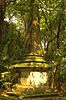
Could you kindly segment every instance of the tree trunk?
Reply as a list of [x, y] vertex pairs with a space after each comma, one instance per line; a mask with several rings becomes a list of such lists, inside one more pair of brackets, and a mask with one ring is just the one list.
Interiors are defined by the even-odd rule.
[[30, 0], [30, 11], [28, 23], [27, 30], [28, 30], [25, 36], [26, 36], [25, 40], [26, 48], [26, 53], [31, 53], [35, 55], [41, 55], [41, 49], [42, 51], [41, 44], [41, 40], [40, 36], [41, 38], [40, 33], [40, 23], [39, 12], [39, 8], [37, 2], [36, 4], [36, 0]]
[[2, 42], [2, 38], [4, 30], [3, 28], [4, 24], [4, 20], [5, 8], [6, 7], [5, 4], [6, 6], [5, 0], [0, 0], [0, 45]]
[[[53, 77], [52, 81], [53, 79], [53, 83], [51, 84], [55, 85], [53, 87], [59, 91], [60, 91], [60, 63], [61, 59], [59, 55], [58, 55], [57, 59], [58, 63], [55, 68], [55, 72], [52, 74], [55, 74], [51, 77]], [[57, 42], [56, 40], [57, 44], [57, 49], [59, 53], [60, 41], [60, 33], [62, 20], [62, 15], [63, 17], [62, 12], [59, 16], [58, 26], [57, 37]]]

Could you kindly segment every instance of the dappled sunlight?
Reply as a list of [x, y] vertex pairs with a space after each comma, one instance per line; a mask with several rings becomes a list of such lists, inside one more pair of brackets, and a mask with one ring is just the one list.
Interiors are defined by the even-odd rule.
[[4, 21], [16, 23], [17, 25], [17, 19], [14, 15], [10, 20], [8, 17], [4, 19]]
[[31, 85], [38, 87], [40, 86], [38, 85], [41, 85], [42, 83], [42, 85], [46, 83], [47, 81], [47, 79], [48, 77], [46, 72], [41, 72], [43, 73], [39, 72], [31, 72], [29, 77], [28, 77], [27, 81], [30, 80]]

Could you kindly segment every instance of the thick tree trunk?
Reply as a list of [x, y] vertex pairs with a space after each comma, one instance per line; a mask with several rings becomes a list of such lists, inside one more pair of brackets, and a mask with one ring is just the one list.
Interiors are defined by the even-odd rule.
[[35, 55], [41, 55], [41, 49], [42, 51], [41, 44], [41, 40], [40, 36], [41, 38], [40, 33], [40, 23], [39, 12], [38, 3], [37, 5], [36, 0], [30, 0], [30, 12], [29, 17], [28, 28], [27, 26], [28, 30], [27, 32], [29, 33], [26, 34], [26, 38], [25, 41], [26, 39], [25, 45], [26, 43], [26, 53], [33, 53]]

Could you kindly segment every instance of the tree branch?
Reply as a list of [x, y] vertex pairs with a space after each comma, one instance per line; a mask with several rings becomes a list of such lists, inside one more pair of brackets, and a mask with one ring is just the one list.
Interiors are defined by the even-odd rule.
[[60, 14], [59, 19], [58, 25], [57, 36], [57, 48], [59, 48], [59, 40], [60, 30], [62, 17], [62, 14]]
[[7, 6], [12, 2], [16, 2], [16, 0], [12, 0], [8, 2], [6, 2], [6, 6]]
[[44, 14], [45, 21], [48, 27], [48, 28], [52, 34], [53, 32], [54, 36], [55, 34], [52, 30], [50, 26], [48, 24], [47, 19], [42, 9], [43, 16]]
[[55, 37], [50, 40], [47, 45], [46, 50], [48, 50], [48, 48], [49, 44], [57, 38], [57, 35], [55, 35]]
[[[55, 34], [52, 30], [50, 26], [48, 24], [46, 16], [43, 10], [41, 4], [40, 6], [45, 19], [46, 25], [47, 23], [48, 28], [50, 31], [51, 32], [55, 35]], [[41, 1], [41, 3], [42, 3], [42, 2]]]

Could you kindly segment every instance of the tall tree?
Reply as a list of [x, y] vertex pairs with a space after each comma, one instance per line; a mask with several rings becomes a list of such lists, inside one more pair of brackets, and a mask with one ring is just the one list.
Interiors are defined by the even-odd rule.
[[3, 31], [4, 31], [3, 28], [4, 19], [5, 15], [4, 17], [5, 12], [5, 8], [6, 4], [5, 1], [7, 0], [0, 0], [0, 43], [1, 43]]
[[34, 55], [38, 54], [36, 55], [41, 55], [41, 49], [42, 51], [41, 42], [40, 28], [40, 24], [39, 11], [39, 6], [36, 0], [30, 0], [30, 11], [29, 16], [28, 29], [28, 33], [25, 35], [27, 35], [26, 38], [26, 52], [28, 53], [32, 52]]
[[4, 34], [4, 21], [6, 8], [11, 2], [16, 2], [16, 0], [0, 0], [0, 45], [2, 41], [3, 32]]

